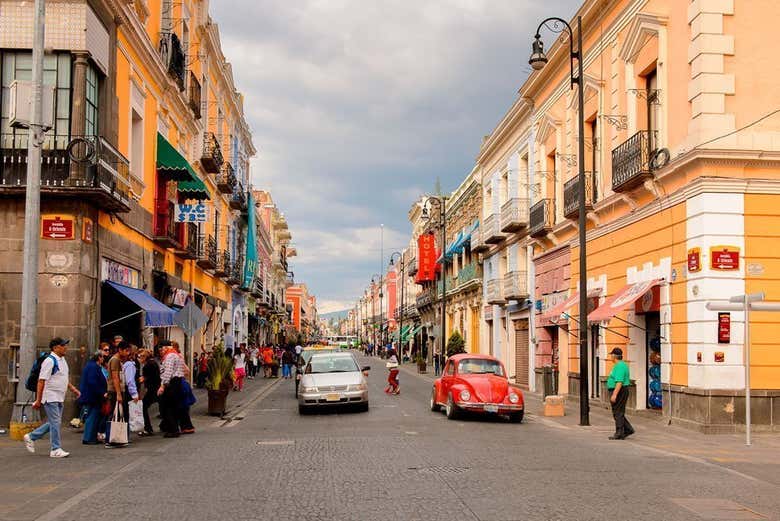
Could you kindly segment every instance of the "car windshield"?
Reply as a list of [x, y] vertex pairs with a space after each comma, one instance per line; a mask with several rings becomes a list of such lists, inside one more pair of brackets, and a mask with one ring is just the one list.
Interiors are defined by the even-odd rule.
[[312, 356], [316, 354], [335, 352], [338, 352], [338, 350], [328, 349], [322, 349], [318, 350], [311, 350], [303, 351], [301, 355], [304, 365], [308, 363]]
[[493, 374], [504, 377], [504, 372], [500, 363], [494, 360], [480, 359], [463, 359], [458, 366], [458, 372], [461, 374]]
[[329, 356], [318, 356], [312, 358], [306, 368], [306, 374], [338, 373], [339, 372], [358, 372], [359, 368], [353, 357], [349, 356], [327, 357]]

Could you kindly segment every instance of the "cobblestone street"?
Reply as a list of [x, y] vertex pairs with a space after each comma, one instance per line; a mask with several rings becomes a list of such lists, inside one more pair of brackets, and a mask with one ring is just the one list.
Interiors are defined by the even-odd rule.
[[[3, 503], [12, 489], [36, 498], [22, 508], [0, 510], [0, 519], [204, 519], [343, 520], [412, 520], [645, 519], [652, 520], [725, 519], [778, 519], [780, 504], [776, 470], [749, 475], [688, 454], [678, 454], [654, 446], [657, 434], [639, 432], [633, 441], [611, 442], [606, 439], [608, 427], [599, 417], [590, 429], [576, 428], [566, 421], [558, 422], [533, 415], [534, 399], [529, 400], [529, 414], [523, 424], [472, 419], [453, 422], [427, 409], [431, 378], [402, 371], [402, 395], [384, 395], [384, 361], [370, 357], [371, 410], [367, 413], [342, 412], [299, 417], [291, 381], [255, 381], [243, 398], [244, 407], [233, 410], [232, 421], [222, 422], [201, 415], [197, 435], [177, 440], [140, 439], [129, 448], [112, 450], [78, 446], [74, 434], [65, 439], [66, 447], [76, 449], [67, 461], [28, 455], [21, 445], [4, 440], [0, 454], [11, 465], [15, 483], [3, 482]], [[682, 444], [681, 437], [670, 435], [669, 442]], [[735, 439], [725, 435], [720, 440], [727, 445]]]

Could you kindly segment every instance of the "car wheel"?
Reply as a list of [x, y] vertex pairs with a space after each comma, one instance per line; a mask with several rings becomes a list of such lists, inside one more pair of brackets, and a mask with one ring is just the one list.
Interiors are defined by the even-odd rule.
[[448, 398], [445, 409], [446, 415], [448, 419], [453, 420], [457, 419], [459, 415], [458, 409], [453, 400], [452, 395], [449, 395]]
[[360, 412], [368, 412], [369, 410], [369, 402], [364, 402], [366, 403], [359, 404], [357, 409], [359, 413]]
[[300, 416], [301, 415], [305, 415], [309, 413], [310, 411], [310, 410], [307, 406], [301, 405], [300, 404], [298, 408]]
[[515, 412], [510, 414], [509, 417], [510, 422], [515, 423], [521, 423], [523, 419], [524, 415], [524, 411], [518, 411], [520, 412]]
[[436, 391], [435, 387], [434, 387], [431, 394], [430, 401], [430, 410], [434, 412], [438, 412], [440, 410], [440, 406], [438, 404], [436, 400]]

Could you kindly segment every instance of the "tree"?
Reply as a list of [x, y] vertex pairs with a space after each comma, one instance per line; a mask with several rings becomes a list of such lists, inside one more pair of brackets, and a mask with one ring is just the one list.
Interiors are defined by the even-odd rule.
[[446, 349], [448, 357], [461, 353], [465, 353], [465, 341], [461, 335], [458, 331], [454, 331], [450, 337], [447, 343]]

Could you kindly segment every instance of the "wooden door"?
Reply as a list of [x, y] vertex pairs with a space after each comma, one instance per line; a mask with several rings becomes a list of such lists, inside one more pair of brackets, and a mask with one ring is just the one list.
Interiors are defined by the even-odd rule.
[[515, 338], [515, 382], [519, 385], [527, 388], [529, 385], [529, 333], [528, 329], [529, 323], [528, 319], [514, 320]]

